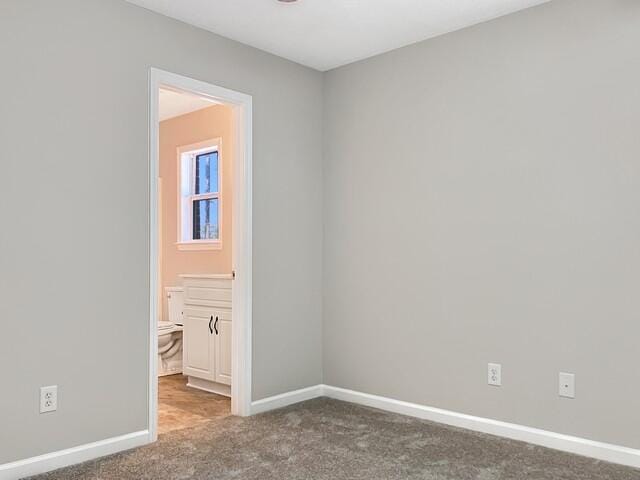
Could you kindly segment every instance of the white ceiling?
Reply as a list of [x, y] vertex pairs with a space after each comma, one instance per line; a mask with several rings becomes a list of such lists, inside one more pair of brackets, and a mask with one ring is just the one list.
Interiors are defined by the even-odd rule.
[[172, 118], [215, 105], [217, 102], [184, 92], [179, 92], [161, 88], [159, 91], [159, 119], [162, 121]]
[[275, 0], [127, 0], [133, 3], [319, 70], [324, 71], [400, 47], [549, 1], [545, 0], [299, 0], [294, 3], [282, 3]]

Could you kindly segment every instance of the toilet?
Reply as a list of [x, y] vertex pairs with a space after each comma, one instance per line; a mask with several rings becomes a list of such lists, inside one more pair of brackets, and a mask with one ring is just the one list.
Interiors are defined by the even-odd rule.
[[183, 297], [183, 289], [180, 287], [167, 287], [165, 290], [165, 298], [167, 299], [166, 320], [160, 320], [158, 323], [158, 376], [172, 375], [182, 373], [182, 363]]

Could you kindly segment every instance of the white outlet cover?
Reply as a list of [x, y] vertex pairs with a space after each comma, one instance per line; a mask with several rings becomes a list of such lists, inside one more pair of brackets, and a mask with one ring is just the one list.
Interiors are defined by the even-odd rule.
[[575, 375], [570, 373], [565, 373], [561, 372], [559, 375], [559, 396], [567, 398], [575, 398]]
[[489, 363], [488, 366], [488, 384], [494, 386], [502, 386], [501, 375], [501, 364]]
[[45, 413], [55, 411], [57, 410], [57, 386], [48, 386], [40, 388], [40, 413]]

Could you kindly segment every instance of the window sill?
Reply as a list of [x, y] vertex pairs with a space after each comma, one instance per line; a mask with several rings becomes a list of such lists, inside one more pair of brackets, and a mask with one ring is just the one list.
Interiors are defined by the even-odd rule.
[[178, 250], [183, 251], [194, 251], [217, 250], [222, 250], [222, 242], [220, 241], [202, 242], [194, 241], [192, 242], [177, 242], [176, 245]]

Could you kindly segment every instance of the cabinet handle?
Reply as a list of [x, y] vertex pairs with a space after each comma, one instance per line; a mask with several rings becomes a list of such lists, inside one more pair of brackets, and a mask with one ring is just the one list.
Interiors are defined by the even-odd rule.
[[210, 334], [213, 334], [212, 321], [213, 323], [213, 316], [210, 317], [209, 326]]
[[219, 333], [217, 328], [218, 320], [219, 320], [217, 315], [214, 323], [214, 327], [216, 335], [218, 335], [218, 333]]

